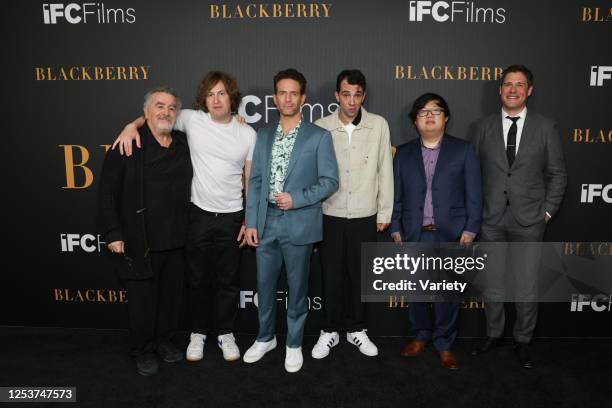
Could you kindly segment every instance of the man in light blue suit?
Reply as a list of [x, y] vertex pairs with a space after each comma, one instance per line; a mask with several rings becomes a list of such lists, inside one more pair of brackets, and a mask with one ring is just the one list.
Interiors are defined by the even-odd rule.
[[279, 123], [259, 130], [253, 156], [251, 174], [249, 180], [246, 215], [246, 235], [248, 244], [256, 248], [259, 327], [259, 332], [255, 342], [244, 355], [244, 362], [255, 363], [276, 346], [275, 330], [276, 314], [276, 290], [282, 264], [285, 263], [289, 292], [287, 311], [287, 335], [285, 367], [288, 372], [298, 372], [303, 364], [301, 349], [304, 326], [308, 310], [307, 296], [312, 244], [323, 239], [321, 202], [337, 190], [339, 181], [337, 164], [330, 133], [316, 125], [303, 121], [300, 110], [305, 100], [306, 80], [302, 74], [291, 68], [278, 73], [274, 78], [274, 102], [280, 114]]

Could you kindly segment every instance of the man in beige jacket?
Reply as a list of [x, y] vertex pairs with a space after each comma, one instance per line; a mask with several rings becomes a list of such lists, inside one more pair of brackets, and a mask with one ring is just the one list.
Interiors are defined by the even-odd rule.
[[326, 323], [312, 352], [312, 357], [318, 359], [326, 357], [332, 348], [339, 343], [339, 330], [346, 329], [347, 340], [367, 356], [377, 356], [378, 350], [366, 333], [365, 304], [361, 303], [360, 273], [361, 243], [377, 241], [377, 231], [383, 231], [389, 226], [393, 205], [393, 171], [389, 129], [387, 121], [380, 116], [367, 112], [362, 106], [366, 93], [366, 77], [358, 70], [344, 70], [337, 77], [335, 97], [340, 106], [334, 113], [318, 120], [315, 124], [331, 132], [337, 160], [340, 179], [339, 189], [323, 203], [324, 233], [320, 251], [322, 264], [323, 298], [326, 315]]

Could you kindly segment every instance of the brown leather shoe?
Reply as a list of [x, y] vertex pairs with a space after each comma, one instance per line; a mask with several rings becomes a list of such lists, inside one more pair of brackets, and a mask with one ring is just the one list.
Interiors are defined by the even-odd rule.
[[405, 345], [401, 351], [401, 356], [408, 357], [414, 357], [416, 356], [424, 350], [425, 346], [425, 342], [416, 340], [413, 340]]
[[454, 355], [451, 351], [442, 351], [440, 352], [439, 353], [440, 359], [442, 363], [443, 366], [448, 369], [455, 370], [459, 369], [459, 367]]

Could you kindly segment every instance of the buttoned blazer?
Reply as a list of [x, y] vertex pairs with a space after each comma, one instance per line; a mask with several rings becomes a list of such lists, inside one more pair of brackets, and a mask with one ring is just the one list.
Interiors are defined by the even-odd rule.
[[507, 205], [518, 223], [523, 226], [530, 226], [542, 221], [547, 211], [552, 217], [558, 211], [567, 185], [567, 173], [560, 139], [555, 122], [528, 109], [518, 149], [513, 165], [509, 165], [506, 155], [503, 133], [501, 114], [494, 114], [484, 118], [477, 125], [473, 143], [480, 160], [483, 178], [484, 200], [483, 220], [486, 224], [495, 225], [501, 221]]

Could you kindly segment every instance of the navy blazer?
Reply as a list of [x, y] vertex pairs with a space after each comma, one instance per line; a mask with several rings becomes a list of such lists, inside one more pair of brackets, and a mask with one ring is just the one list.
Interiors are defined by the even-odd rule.
[[[339, 184], [338, 167], [330, 133], [326, 130], [303, 120], [295, 141], [288, 168], [283, 191], [290, 193], [293, 201], [293, 207], [285, 212], [290, 242], [295, 245], [303, 245], [321, 241], [323, 234], [321, 202], [337, 190]], [[257, 139], [253, 154], [247, 199], [246, 214], [247, 228], [256, 228], [260, 240], [264, 232], [268, 202], [270, 167], [272, 149], [277, 123], [261, 129], [257, 133]]]
[[[480, 164], [471, 143], [444, 133], [432, 183], [432, 199], [435, 224], [439, 239], [444, 242], [457, 242], [463, 231], [469, 231], [477, 234], [480, 230], [483, 204], [482, 182]], [[421, 139], [417, 138], [399, 147], [394, 158], [394, 205], [390, 233], [400, 232], [403, 241], [420, 241], [423, 218], [423, 211], [427, 188], [421, 146]]]

